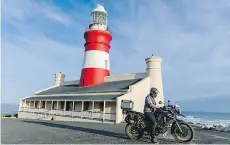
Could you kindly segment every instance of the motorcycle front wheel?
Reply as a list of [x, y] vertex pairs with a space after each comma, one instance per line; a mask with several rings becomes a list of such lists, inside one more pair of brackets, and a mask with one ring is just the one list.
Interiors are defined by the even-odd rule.
[[137, 127], [133, 124], [127, 124], [125, 128], [125, 132], [129, 139], [135, 140], [139, 140], [144, 134], [144, 131], [138, 131]]
[[[195, 135], [194, 130], [191, 125], [190, 125], [187, 123], [183, 121], [179, 121], [178, 123], [182, 131], [182, 133], [179, 128], [176, 124], [177, 123], [174, 123], [171, 129], [171, 133], [175, 140], [181, 143], [188, 143], [193, 140], [193, 139]], [[185, 138], [188, 137], [187, 139]]]

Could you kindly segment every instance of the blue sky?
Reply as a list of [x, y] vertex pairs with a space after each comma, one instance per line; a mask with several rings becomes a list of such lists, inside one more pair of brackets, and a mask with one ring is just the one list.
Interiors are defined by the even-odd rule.
[[[172, 1], [166, 0], [156, 1], [150, 0], [142, 1], [128, 0], [124, 1], [104, 0], [104, 5], [109, 15], [108, 23], [113, 35], [113, 39], [111, 45], [111, 75], [141, 72], [145, 72], [145, 58], [152, 54], [163, 57], [163, 81], [165, 98], [174, 100], [177, 99], [187, 99], [214, 96], [230, 95], [230, 0], [176, 0]], [[66, 74], [66, 80], [75, 80], [79, 79], [82, 66], [84, 49], [84, 41], [83, 34], [90, 21], [90, 13], [99, 1], [95, 0], [90, 1], [70, 0], [2, 0], [2, 103], [18, 103], [19, 99], [29, 95], [38, 90], [51, 86], [54, 82], [54, 73], [58, 72], [62, 72]]]

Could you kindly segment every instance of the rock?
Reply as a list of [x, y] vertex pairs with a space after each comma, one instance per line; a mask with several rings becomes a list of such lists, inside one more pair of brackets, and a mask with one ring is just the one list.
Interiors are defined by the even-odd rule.
[[216, 128], [212, 125], [204, 125], [203, 129], [208, 130], [214, 130]]
[[220, 124], [216, 126], [215, 129], [215, 130], [219, 131], [223, 131], [225, 129], [225, 125], [224, 124]]
[[230, 132], [230, 126], [226, 126], [223, 130], [223, 131], [228, 132]]
[[219, 131], [226, 132], [230, 132], [230, 125], [227, 126], [226, 124], [220, 124], [222, 123], [218, 124], [214, 125], [215, 124], [205, 124], [199, 123], [187, 122], [196, 130], [208, 130]]
[[187, 122], [190, 124], [195, 124], [192, 122]]

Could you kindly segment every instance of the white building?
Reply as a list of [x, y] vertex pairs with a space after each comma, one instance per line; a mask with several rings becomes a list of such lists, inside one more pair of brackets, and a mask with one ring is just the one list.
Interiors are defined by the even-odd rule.
[[32, 96], [20, 99], [20, 102], [18, 116], [19, 118], [42, 119], [47, 119], [77, 121], [89, 121], [110, 122], [119, 123], [123, 121], [124, 116], [121, 107], [121, 100], [130, 100], [134, 102], [133, 111], [143, 112], [144, 102], [145, 98], [148, 94], [151, 87], [156, 87], [160, 92], [157, 98], [157, 102], [161, 101], [164, 102], [161, 67], [162, 58], [158, 57], [151, 57], [146, 59], [146, 72], [142, 73], [130, 74], [118, 76], [111, 76], [105, 77], [105, 82], [101, 84], [96, 85], [87, 87], [79, 87], [79, 81], [65, 81], [64, 79], [65, 75], [61, 73], [57, 73], [55, 76], [55, 81], [54, 85], [48, 88], [34, 93]]

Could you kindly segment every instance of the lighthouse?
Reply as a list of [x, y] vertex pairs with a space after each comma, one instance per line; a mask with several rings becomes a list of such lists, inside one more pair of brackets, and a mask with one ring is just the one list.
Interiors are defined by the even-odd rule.
[[105, 7], [101, 4], [97, 4], [97, 6], [91, 13], [91, 23], [88, 28], [84, 34], [85, 44], [85, 52], [84, 57], [83, 66], [81, 71], [80, 86], [83, 87], [99, 84], [104, 82], [105, 77], [110, 75], [110, 43], [112, 39], [112, 36], [108, 29], [107, 22], [108, 15], [104, 8]]

